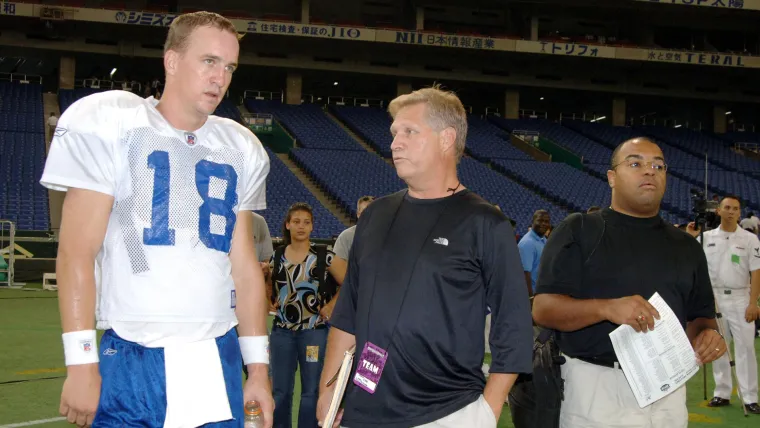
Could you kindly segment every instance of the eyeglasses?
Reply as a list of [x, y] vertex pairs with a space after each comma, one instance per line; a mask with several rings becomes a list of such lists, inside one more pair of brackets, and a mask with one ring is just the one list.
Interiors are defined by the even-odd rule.
[[619, 166], [624, 165], [633, 170], [639, 170], [643, 168], [649, 168], [653, 169], [656, 173], [664, 173], [668, 170], [668, 165], [663, 162], [658, 160], [654, 161], [645, 162], [640, 160], [634, 159], [627, 159], [613, 166], [613, 170]]

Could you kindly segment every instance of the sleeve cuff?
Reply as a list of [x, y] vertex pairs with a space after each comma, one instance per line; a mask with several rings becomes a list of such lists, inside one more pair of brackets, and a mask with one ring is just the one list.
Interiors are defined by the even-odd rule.
[[106, 194], [110, 196], [114, 196], [113, 190], [107, 186], [97, 183], [87, 182], [74, 179], [61, 177], [52, 175], [44, 175], [40, 180], [40, 184], [45, 187], [52, 190], [65, 192], [72, 188], [76, 188], [95, 191], [97, 192]]
[[572, 296], [576, 290], [565, 287], [562, 285], [538, 285], [537, 283], [536, 289], [533, 295], [544, 294], [559, 294], [563, 295]]
[[350, 320], [348, 320], [344, 317], [339, 316], [330, 319], [329, 322], [330, 326], [336, 328], [345, 332], [349, 334], [355, 335], [355, 329], [354, 323]]
[[687, 322], [691, 322], [699, 318], [713, 319], [717, 316], [714, 310], [705, 309], [704, 311], [691, 314], [690, 313], [687, 317]]
[[239, 210], [250, 211], [266, 210], [266, 202], [261, 202], [259, 203], [254, 203], [242, 205], [243, 204], [240, 205]]
[[489, 369], [489, 373], [512, 374], [528, 373], [532, 373], [533, 371], [532, 363], [528, 363], [524, 364], [498, 365], [491, 365]]

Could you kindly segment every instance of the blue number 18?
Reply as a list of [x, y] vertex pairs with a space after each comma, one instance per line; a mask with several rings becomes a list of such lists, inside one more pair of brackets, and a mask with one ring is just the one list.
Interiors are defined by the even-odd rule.
[[[199, 207], [198, 236], [206, 247], [224, 252], [229, 252], [236, 218], [233, 208], [237, 203], [238, 198], [236, 191], [238, 177], [233, 167], [229, 165], [220, 164], [205, 160], [196, 163], [195, 174], [195, 181], [197, 190], [204, 203]], [[169, 153], [165, 151], [154, 151], [148, 157], [148, 167], [154, 170], [151, 227], [143, 229], [143, 244], [151, 246], [173, 246], [175, 242], [175, 230], [169, 227], [170, 177], [170, 170]], [[225, 181], [226, 189], [223, 200], [209, 196], [211, 177]], [[225, 223], [224, 234], [215, 234], [211, 232], [211, 214], [224, 217]]]

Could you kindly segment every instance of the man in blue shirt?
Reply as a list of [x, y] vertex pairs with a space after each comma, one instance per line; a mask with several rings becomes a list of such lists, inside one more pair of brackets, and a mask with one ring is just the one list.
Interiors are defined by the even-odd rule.
[[544, 210], [539, 210], [534, 213], [530, 230], [519, 242], [518, 247], [525, 275], [529, 295], [533, 296], [536, 285], [536, 282], [541, 255], [547, 239], [545, 235], [551, 224], [550, 215], [548, 211]]

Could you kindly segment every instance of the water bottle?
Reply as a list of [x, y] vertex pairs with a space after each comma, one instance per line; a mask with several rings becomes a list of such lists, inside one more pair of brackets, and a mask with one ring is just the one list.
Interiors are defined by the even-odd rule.
[[264, 418], [262, 412], [262, 410], [257, 401], [250, 401], [245, 404], [244, 411], [245, 415], [244, 422], [244, 428], [264, 428]]

